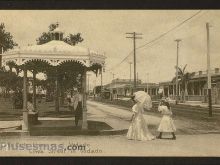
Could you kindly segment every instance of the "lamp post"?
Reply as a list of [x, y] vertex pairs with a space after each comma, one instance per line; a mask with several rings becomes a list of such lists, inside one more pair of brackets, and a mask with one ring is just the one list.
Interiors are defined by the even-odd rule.
[[103, 88], [103, 67], [101, 70], [101, 94], [102, 96]]
[[179, 42], [182, 40], [180, 39], [176, 39], [175, 41], [177, 44], [177, 54], [176, 67], [176, 104], [178, 104], [178, 94], [179, 96], [178, 91], [178, 60], [179, 56], [178, 58], [179, 54]]
[[131, 88], [132, 90], [131, 85], [131, 68], [132, 62], [129, 62], [130, 68], [130, 82], [129, 86], [130, 90], [129, 88], [130, 92], [130, 95], [132, 95], [132, 93]]
[[112, 90], [111, 95], [111, 101], [113, 98], [113, 88], [114, 76], [115, 74], [111, 72], [111, 73], [113, 77], [113, 79], [111, 85]]
[[208, 97], [209, 113], [209, 117], [212, 117], [212, 100], [211, 96], [212, 98], [211, 89], [211, 80], [210, 65], [210, 44], [209, 31], [209, 27], [210, 27], [209, 23], [206, 23], [207, 37], [207, 77], [208, 93]]

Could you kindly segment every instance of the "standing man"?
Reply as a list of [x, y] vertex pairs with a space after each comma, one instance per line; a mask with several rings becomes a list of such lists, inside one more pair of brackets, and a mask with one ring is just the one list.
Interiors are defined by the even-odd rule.
[[75, 118], [75, 125], [77, 128], [79, 120], [82, 120], [82, 95], [80, 89], [78, 92], [77, 88], [74, 88], [73, 91], [73, 96], [71, 98], [71, 103], [72, 111], [74, 112]]
[[81, 90], [77, 91], [76, 90], [75, 99], [74, 105], [75, 115], [75, 125], [77, 128], [79, 120], [82, 120], [82, 108], [83, 110], [82, 105], [82, 97]]

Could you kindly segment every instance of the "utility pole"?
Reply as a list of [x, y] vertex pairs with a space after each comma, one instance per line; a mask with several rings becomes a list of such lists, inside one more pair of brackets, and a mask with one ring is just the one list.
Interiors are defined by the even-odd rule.
[[147, 73], [147, 92], [149, 95], [149, 85], [148, 87], [149, 79], [149, 73]]
[[131, 82], [131, 68], [132, 62], [129, 62], [130, 66], [130, 84]]
[[176, 39], [175, 41], [177, 44], [177, 55], [176, 68], [176, 104], [178, 104], [178, 60], [179, 56], [178, 58], [179, 54], [179, 41], [180, 43], [181, 39]]
[[142, 37], [138, 37], [138, 35], [143, 35], [140, 33], [132, 32], [134, 33], [125, 33], [128, 34], [133, 35], [129, 37], [125, 37], [128, 38], [132, 38], [133, 39], [134, 49], [134, 91], [136, 91], [136, 41], [135, 43], [136, 39], [142, 39]]
[[207, 37], [207, 76], [208, 92], [208, 97], [209, 113], [209, 117], [212, 117], [212, 101], [211, 86], [211, 79], [210, 64], [210, 44], [209, 31], [209, 27], [210, 27], [209, 23], [206, 23]]
[[111, 100], [113, 100], [113, 87], [114, 75], [116, 74], [112, 73], [113, 79], [111, 85], [112, 89], [111, 96]]
[[[111, 96], [114, 96], [113, 91], [114, 91], [115, 83], [115, 81], [112, 89], [112, 93], [113, 95]], [[114, 76], [115, 74], [113, 72], [113, 82], [114, 80]]]
[[101, 69], [101, 94], [103, 90], [103, 86], [102, 88], [103, 84], [103, 77], [102, 72], [103, 74], [103, 69]]
[[131, 87], [131, 68], [132, 62], [129, 62], [130, 66], [130, 82], [129, 86], [130, 90], [129, 88], [130, 92], [130, 96], [132, 94]]

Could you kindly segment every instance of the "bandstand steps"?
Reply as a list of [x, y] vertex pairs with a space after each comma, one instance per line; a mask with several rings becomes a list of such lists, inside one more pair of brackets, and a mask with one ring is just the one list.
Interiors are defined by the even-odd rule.
[[59, 121], [51, 120], [41, 120], [43, 121], [39, 121], [39, 123], [35, 125], [32, 125], [30, 131], [30, 135], [35, 136], [63, 136], [82, 135], [98, 135], [104, 132], [110, 132], [111, 130], [114, 131], [112, 127], [105, 123], [101, 121], [95, 121], [89, 120], [87, 121], [88, 125], [88, 129], [84, 130], [81, 129], [81, 127], [78, 127], [74, 126], [74, 121], [72, 120], [66, 120], [68, 121], [62, 120], [57, 120]]

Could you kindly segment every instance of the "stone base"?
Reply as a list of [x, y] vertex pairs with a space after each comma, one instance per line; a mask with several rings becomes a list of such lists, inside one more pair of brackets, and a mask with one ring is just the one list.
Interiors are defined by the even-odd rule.
[[87, 116], [87, 112], [83, 112], [83, 117], [82, 124], [82, 128], [83, 130], [87, 130], [88, 129]]
[[23, 122], [22, 125], [22, 131], [28, 131], [29, 129], [27, 125]]

